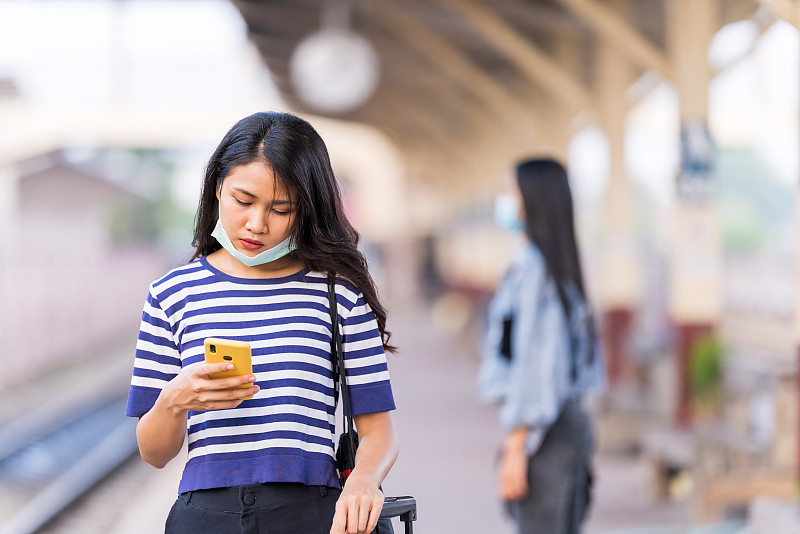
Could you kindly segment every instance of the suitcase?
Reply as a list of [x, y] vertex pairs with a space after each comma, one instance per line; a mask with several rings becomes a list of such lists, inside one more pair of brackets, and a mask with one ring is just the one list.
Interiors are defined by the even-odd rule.
[[413, 522], [417, 519], [416, 502], [414, 498], [410, 496], [400, 496], [398, 497], [385, 497], [384, 504], [381, 514], [381, 519], [388, 518], [399, 517], [405, 528], [405, 534], [413, 534]]

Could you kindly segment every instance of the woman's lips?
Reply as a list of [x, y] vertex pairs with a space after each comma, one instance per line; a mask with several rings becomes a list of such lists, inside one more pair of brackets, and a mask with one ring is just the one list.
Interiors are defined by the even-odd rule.
[[243, 247], [249, 250], [256, 250], [263, 247], [263, 245], [261, 242], [244, 239], [240, 239], [240, 243], [241, 243]]

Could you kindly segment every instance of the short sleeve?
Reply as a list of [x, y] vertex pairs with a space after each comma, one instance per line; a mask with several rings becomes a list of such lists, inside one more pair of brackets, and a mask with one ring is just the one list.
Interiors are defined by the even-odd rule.
[[342, 317], [342, 343], [344, 355], [347, 384], [350, 397], [352, 414], [356, 415], [394, 410], [395, 406], [386, 358], [378, 325], [373, 312], [364, 300], [363, 295], [359, 293], [355, 304], [348, 314]]
[[152, 408], [164, 386], [181, 371], [180, 353], [175, 344], [169, 322], [151, 288], [143, 309], [141, 324], [137, 342], [133, 372], [126, 411], [126, 415], [139, 418]]

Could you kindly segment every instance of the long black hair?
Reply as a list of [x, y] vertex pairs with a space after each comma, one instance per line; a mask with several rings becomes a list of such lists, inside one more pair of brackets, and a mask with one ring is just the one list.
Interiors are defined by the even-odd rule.
[[529, 240], [537, 246], [543, 255], [548, 272], [554, 281], [565, 313], [569, 314], [569, 301], [567, 297], [567, 287], [572, 284], [583, 299], [588, 303], [574, 228], [573, 202], [566, 171], [560, 163], [551, 158], [526, 160], [516, 166], [516, 181], [522, 196], [525, 214], [525, 232]]
[[195, 248], [192, 260], [220, 249], [221, 245], [211, 235], [219, 216], [216, 192], [218, 188], [234, 168], [258, 161], [267, 163], [290, 196], [295, 194], [295, 221], [290, 235], [298, 248], [291, 254], [311, 270], [338, 276], [351, 282], [360, 290], [376, 318], [385, 350], [393, 352], [397, 349], [388, 343], [392, 334], [386, 330], [386, 312], [380, 301], [365, 258], [357, 247], [360, 236], [345, 217], [340, 193], [325, 143], [309, 123], [291, 114], [275, 112], [263, 112], [251, 115], [237, 122], [226, 134], [208, 161], [197, 213], [193, 244]]

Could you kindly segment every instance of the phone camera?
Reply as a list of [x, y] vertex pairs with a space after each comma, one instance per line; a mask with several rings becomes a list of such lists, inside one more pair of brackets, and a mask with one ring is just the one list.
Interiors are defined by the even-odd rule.
[[212, 353], [216, 353], [216, 346], [213, 344], [211, 344], [210, 347], [210, 352]]
[[225, 355], [227, 356], [223, 356], [223, 359], [227, 361], [231, 361], [233, 360], [232, 356], [231, 356]]

